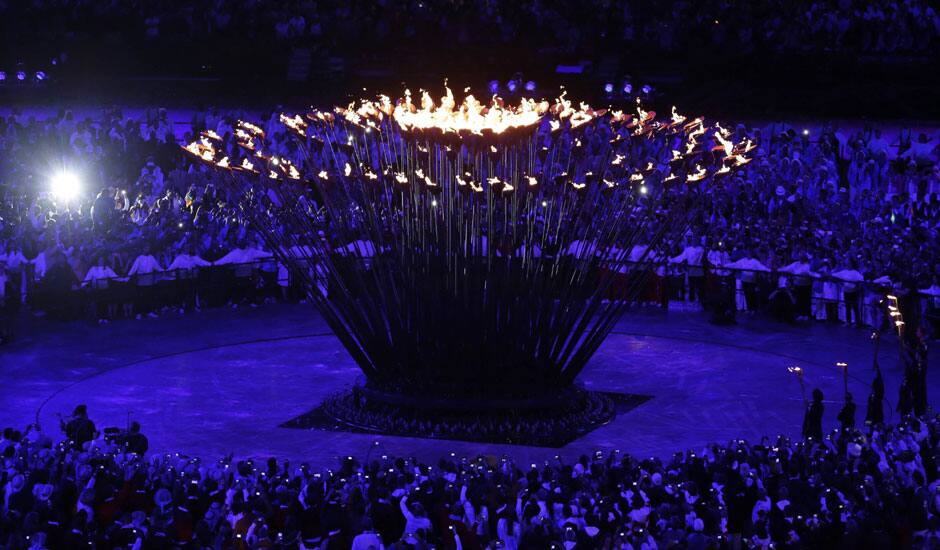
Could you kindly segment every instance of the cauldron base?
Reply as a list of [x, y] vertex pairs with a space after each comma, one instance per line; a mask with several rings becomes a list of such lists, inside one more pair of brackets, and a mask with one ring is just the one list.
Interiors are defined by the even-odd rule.
[[441, 401], [389, 393], [357, 386], [352, 390], [330, 396], [315, 409], [285, 423], [281, 427], [378, 434], [386, 435], [560, 448], [614, 419], [616, 415], [627, 412], [649, 400], [651, 396], [594, 391], [573, 387], [553, 395], [520, 400], [515, 408], [511, 400], [501, 399], [488, 402], [480, 400]]

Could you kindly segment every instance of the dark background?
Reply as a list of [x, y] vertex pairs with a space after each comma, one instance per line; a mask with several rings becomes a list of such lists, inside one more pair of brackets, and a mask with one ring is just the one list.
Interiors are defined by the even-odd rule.
[[[774, 2], [750, 2], [750, 16], [689, 26], [667, 47], [643, 34], [644, 25], [652, 27], [669, 14], [654, 12], [665, 8], [636, 7], [638, 36], [624, 40], [617, 14], [582, 13], [576, 2], [556, 9], [572, 19], [579, 39], [548, 34], [525, 13], [500, 15], [506, 26], [495, 27], [491, 18], [477, 13], [472, 3], [456, 9], [443, 2], [432, 10], [423, 3], [350, 3], [351, 16], [321, 19], [322, 35], [278, 40], [272, 31], [278, 20], [304, 8], [305, 3], [268, 3], [278, 9], [247, 11], [242, 2], [217, 2], [233, 20], [225, 29], [211, 30], [215, 13], [207, 0], [186, 8], [185, 2], [121, 3], [100, 1], [89, 7], [28, 7], [15, 1], [0, 9], [0, 67], [8, 76], [0, 86], [0, 104], [122, 104], [174, 107], [235, 106], [249, 108], [340, 103], [365, 88], [395, 95], [405, 83], [413, 89], [424, 87], [437, 93], [447, 77], [458, 95], [465, 85], [487, 95], [486, 83], [494, 79], [504, 83], [517, 74], [538, 84], [537, 96], [553, 97], [562, 85], [597, 104], [618, 101], [604, 96], [603, 85], [611, 81], [617, 90], [627, 74], [636, 88], [650, 83], [658, 95], [690, 112], [741, 118], [827, 118], [940, 120], [940, 74], [935, 37], [915, 48], [886, 50], [862, 46], [866, 38], [849, 35], [840, 49], [830, 48], [831, 37], [817, 35], [781, 49], [780, 37], [745, 44], [733, 37], [753, 23], [779, 14]], [[577, 63], [584, 67], [582, 74], [557, 74], [556, 65]], [[343, 3], [326, 2], [322, 11], [345, 10]], [[27, 82], [19, 83], [12, 77], [18, 69], [27, 71]], [[48, 74], [46, 81], [36, 83], [33, 75], [40, 69]], [[583, 9], [599, 9], [587, 1]]]

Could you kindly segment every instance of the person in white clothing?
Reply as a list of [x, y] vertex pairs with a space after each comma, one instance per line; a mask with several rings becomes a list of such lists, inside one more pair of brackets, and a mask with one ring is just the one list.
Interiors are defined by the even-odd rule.
[[742, 294], [737, 297], [744, 300], [737, 300], [739, 309], [744, 309], [750, 312], [756, 312], [762, 308], [765, 295], [757, 290], [761, 285], [762, 278], [758, 273], [771, 271], [765, 265], [752, 257], [747, 256], [736, 261], [725, 264], [725, 267], [734, 270], [737, 278], [736, 287], [740, 286]]
[[149, 251], [137, 256], [128, 272], [128, 277], [137, 275], [139, 286], [148, 286], [154, 284], [158, 279], [158, 275], [164, 271], [155, 257]]
[[842, 300], [844, 303], [844, 320], [847, 324], [854, 325], [858, 325], [861, 323], [860, 312], [860, 298], [862, 293], [862, 289], [860, 285], [864, 280], [864, 276], [857, 270], [857, 263], [854, 261], [849, 261], [849, 268], [838, 270], [832, 273], [833, 277], [841, 281], [841, 286]]
[[683, 264], [687, 267], [688, 287], [687, 300], [694, 302], [697, 298], [700, 302], [703, 298], [704, 276], [704, 272], [702, 266], [702, 260], [705, 253], [704, 247], [697, 245], [694, 241], [692, 236], [687, 240], [687, 245], [679, 255], [670, 259], [668, 263], [675, 264]]
[[791, 278], [792, 287], [795, 300], [796, 314], [798, 319], [805, 320], [810, 318], [812, 306], [812, 290], [813, 278], [816, 274], [812, 272], [808, 257], [804, 253], [799, 259], [777, 270], [781, 273], [788, 274]]
[[413, 534], [418, 533], [421, 529], [429, 533], [432, 529], [432, 525], [430, 521], [426, 516], [423, 506], [419, 503], [415, 503], [410, 506], [408, 504], [408, 495], [404, 495], [399, 503], [402, 513], [406, 520], [404, 534]]
[[167, 267], [166, 271], [169, 278], [182, 279], [187, 279], [195, 277], [199, 268], [211, 266], [213, 264], [205, 260], [198, 255], [192, 254], [190, 249], [190, 253], [179, 253]]
[[135, 278], [136, 294], [135, 304], [139, 320], [144, 313], [150, 317], [156, 317], [153, 307], [153, 290], [164, 270], [149, 250], [136, 258], [126, 276]]
[[500, 514], [497, 524], [497, 536], [507, 550], [517, 550], [521, 539], [521, 526], [519, 522], [515, 520], [513, 516], [509, 514]]
[[0, 329], [0, 342], [12, 339], [16, 323], [17, 314], [21, 305], [25, 301], [27, 284], [26, 269], [28, 262], [19, 248], [11, 247], [7, 248], [4, 244], [0, 242], [0, 288]]
[[156, 165], [153, 157], [149, 157], [146, 164], [141, 170], [138, 180], [138, 185], [149, 188], [149, 195], [153, 197], [158, 197], [163, 193], [165, 177], [160, 167]]
[[838, 290], [838, 281], [832, 278], [829, 260], [824, 260], [819, 269], [819, 273], [820, 278], [814, 281], [813, 286], [813, 298], [814, 302], [813, 312], [816, 320], [833, 322], [839, 320], [839, 303], [840, 299]]
[[912, 160], [917, 166], [928, 166], [936, 160], [935, 151], [937, 143], [932, 140], [930, 140], [926, 134], [921, 133], [917, 141], [912, 143], [910, 148], [901, 155], [901, 158]]
[[45, 277], [45, 273], [47, 269], [47, 264], [46, 251], [40, 251], [36, 257], [28, 262], [33, 265], [33, 275], [37, 280]]
[[105, 264], [105, 256], [100, 256], [97, 264], [88, 269], [82, 283], [83, 286], [88, 287], [94, 290], [104, 290], [108, 288], [109, 280], [119, 277], [110, 267]]
[[370, 517], [366, 514], [361, 523], [362, 531], [354, 537], [351, 546], [351, 550], [384, 550], [384, 545], [382, 541], [381, 535], [374, 530], [373, 523]]
[[175, 281], [177, 299], [180, 304], [180, 313], [187, 309], [199, 310], [200, 304], [196, 281], [199, 269], [213, 265], [194, 253], [194, 249], [191, 246], [187, 253], [181, 253], [176, 256], [167, 268], [167, 277]]
[[114, 318], [116, 311], [116, 303], [110, 299], [108, 291], [111, 281], [118, 278], [118, 276], [111, 267], [107, 266], [105, 256], [99, 257], [97, 265], [91, 267], [87, 272], [82, 282], [82, 286], [90, 289], [92, 298], [99, 323], [105, 323]]
[[712, 323], [727, 324], [733, 323], [737, 308], [735, 299], [736, 295], [736, 289], [735, 280], [730, 270], [721, 268], [730, 262], [730, 255], [724, 248], [723, 241], [718, 241], [716, 247], [714, 242], [709, 243], [705, 258], [710, 273], [707, 279], [707, 287], [705, 291], [706, 304], [713, 312]]
[[238, 303], [246, 302], [253, 307], [256, 307], [256, 293], [258, 284], [257, 275], [262, 260], [270, 259], [272, 255], [253, 242], [249, 242], [230, 252], [215, 262], [216, 266], [225, 265], [232, 266], [235, 279], [235, 289], [233, 293], [232, 307], [237, 307]]

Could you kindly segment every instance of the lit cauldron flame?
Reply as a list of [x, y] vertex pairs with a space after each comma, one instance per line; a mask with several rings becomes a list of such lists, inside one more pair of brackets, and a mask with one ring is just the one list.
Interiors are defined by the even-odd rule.
[[[398, 101], [381, 95], [327, 111], [280, 115], [276, 133], [243, 121], [227, 136], [207, 131], [185, 149], [199, 160], [233, 176], [223, 179], [245, 199], [243, 212], [272, 245], [273, 253], [300, 279], [308, 295], [376, 389], [415, 396], [529, 397], [567, 389], [639, 291], [646, 270], [660, 255], [656, 251], [688, 227], [702, 189], [747, 163], [754, 144], [698, 117], [684, 117], [673, 108], [662, 121], [637, 101], [632, 112], [599, 110], [561, 95], [553, 101], [522, 99], [511, 105], [496, 96], [484, 102], [469, 94], [458, 102], [449, 88], [438, 101], [425, 91], [416, 102], [408, 91]], [[293, 147], [284, 153], [284, 130]], [[284, 231], [271, 227], [275, 215]], [[369, 242], [367, 255], [356, 243]]]
[[[386, 95], [351, 103], [345, 107], [336, 107], [333, 112], [313, 111], [304, 116], [281, 114], [278, 120], [298, 138], [309, 139], [314, 149], [325, 145], [320, 130], [333, 129], [338, 122], [360, 129], [360, 135], [393, 133], [411, 142], [418, 142], [417, 151], [428, 152], [428, 143], [438, 143], [448, 155], [456, 154], [459, 146], [500, 155], [500, 146], [530, 139], [545, 122], [553, 137], [566, 129], [575, 132], [595, 122], [604, 121], [615, 134], [609, 144], [616, 148], [631, 138], [649, 138], [666, 133], [677, 135], [684, 151], [672, 150], [668, 163], [671, 169], [663, 172], [661, 182], [683, 180], [690, 183], [727, 175], [751, 161], [748, 155], [757, 145], [747, 139], [739, 143], [733, 142], [729, 131], [716, 124], [710, 129], [701, 117], [689, 120], [673, 107], [668, 121], [656, 121], [656, 112], [645, 110], [638, 98], [633, 115], [622, 111], [595, 110], [583, 102], [576, 105], [563, 93], [553, 102], [528, 98], [521, 98], [517, 105], [509, 105], [495, 95], [486, 104], [469, 93], [459, 104], [448, 86], [445, 93], [436, 103], [428, 91], [422, 91], [419, 105], [414, 103], [410, 90], [405, 90], [403, 97], [394, 102]], [[266, 150], [265, 133], [259, 126], [240, 120], [234, 132], [235, 143], [246, 153], [246, 158], [232, 159], [215, 148], [224, 138], [211, 130], [202, 133], [201, 138], [183, 148], [204, 162], [227, 170], [266, 174], [272, 179], [305, 180], [302, 168]], [[609, 168], [629, 173], [640, 171], [647, 175], [657, 169], [651, 161], [628, 170], [624, 154], [615, 151]], [[394, 179], [401, 185], [403, 179], [436, 187], [431, 174], [405, 174]], [[350, 177], [362, 176], [375, 180], [374, 167], [360, 166], [353, 168], [347, 166], [343, 175]], [[346, 132], [346, 142], [335, 145], [356, 148], [354, 133]], [[500, 188], [507, 193], [524, 182], [516, 181]], [[712, 163], [702, 163], [702, 152], [713, 152]], [[571, 187], [578, 190], [586, 188], [584, 182], [570, 180]], [[612, 177], [603, 176], [596, 179], [611, 187]], [[710, 148], [701, 141], [710, 136], [715, 142]], [[582, 148], [581, 140], [575, 137], [575, 146]], [[527, 174], [530, 186], [534, 178]]]

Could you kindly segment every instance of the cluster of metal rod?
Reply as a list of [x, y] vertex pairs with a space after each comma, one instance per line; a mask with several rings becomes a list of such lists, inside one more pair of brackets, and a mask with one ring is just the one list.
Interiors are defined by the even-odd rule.
[[[455, 395], [484, 398], [540, 394], [570, 386], [641, 287], [659, 244], [685, 231], [699, 194], [720, 177], [747, 163], [752, 142], [733, 142], [728, 130], [676, 114], [663, 122], [637, 104], [635, 113], [599, 111], [584, 105], [575, 108], [562, 96], [553, 104], [523, 100], [518, 107], [505, 106], [497, 98], [485, 105], [470, 96], [458, 106], [449, 91], [438, 105], [425, 94], [418, 108], [408, 96], [396, 102], [383, 97], [327, 112], [280, 116], [305, 159], [301, 164], [271, 153], [263, 129], [242, 121], [230, 139], [210, 132], [185, 148], [202, 160], [231, 173], [230, 183], [244, 194], [242, 209], [280, 260], [305, 282], [311, 299], [375, 388], [413, 395]], [[318, 209], [306, 202], [311, 187]]]

